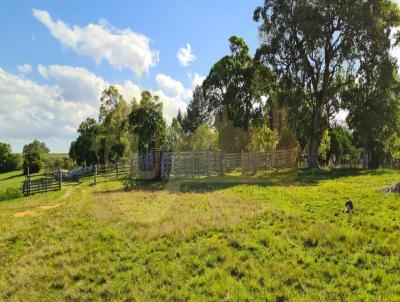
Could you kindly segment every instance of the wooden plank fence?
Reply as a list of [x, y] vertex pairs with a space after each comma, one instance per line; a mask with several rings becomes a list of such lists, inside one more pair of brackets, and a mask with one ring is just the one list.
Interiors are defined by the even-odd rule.
[[56, 178], [55, 176], [51, 176], [45, 175], [42, 177], [37, 179], [31, 180], [30, 176], [28, 175], [22, 185], [21, 191], [24, 196], [28, 196], [36, 194], [41, 193], [59, 190], [61, 189], [62, 178], [60, 177]]
[[63, 178], [67, 180], [73, 177], [81, 177], [93, 175], [93, 183], [96, 184], [99, 178], [108, 179], [112, 178], [118, 180], [129, 175], [135, 177], [146, 179], [153, 179], [159, 172], [162, 179], [179, 178], [186, 178], [207, 177], [225, 174], [235, 170], [240, 170], [244, 173], [252, 173], [256, 171], [264, 169], [283, 168], [297, 167], [297, 150], [284, 150], [263, 152], [239, 153], [227, 153], [216, 151], [176, 152], [163, 152], [157, 149], [156, 153], [136, 154], [131, 161], [106, 165], [83, 168], [68, 172], [64, 174], [60, 171], [53, 173], [46, 173], [40, 178], [32, 180], [29, 172], [21, 188], [24, 196], [51, 191], [60, 190]]
[[[171, 152], [163, 152], [159, 151], [159, 168], [160, 174], [162, 179], [179, 178], [191, 178], [221, 175], [237, 170], [246, 173], [252, 173], [262, 169], [289, 168], [297, 166], [297, 150], [280, 150], [276, 151], [244, 153], [227, 153], [216, 151]], [[144, 179], [153, 179], [158, 173], [155, 154], [150, 152], [145, 154], [136, 154], [130, 162], [111, 164], [95, 167], [94, 172], [94, 183], [96, 183], [99, 177], [119, 179], [128, 175]]]

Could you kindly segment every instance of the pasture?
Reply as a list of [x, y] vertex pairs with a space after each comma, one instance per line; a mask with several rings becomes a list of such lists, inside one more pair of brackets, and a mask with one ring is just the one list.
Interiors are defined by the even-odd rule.
[[[234, 174], [223, 177], [202, 178], [197, 181], [199, 188], [204, 188], [203, 193], [191, 192], [190, 188], [183, 194], [180, 190], [182, 183], [178, 180], [161, 183], [143, 183], [126, 192], [119, 181], [99, 182], [97, 186], [91, 186], [92, 179], [88, 178], [79, 184], [67, 184], [59, 191], [0, 202], [0, 300], [11, 301], [204, 301], [397, 301], [400, 295], [399, 275], [400, 271], [400, 195], [386, 193], [383, 189], [399, 181], [400, 172], [385, 170], [360, 171], [356, 170], [317, 171], [309, 170], [283, 170], [244, 176]], [[22, 180], [15, 173], [1, 178], [0, 186]], [[344, 202], [351, 199], [356, 207], [352, 213], [343, 214]]]

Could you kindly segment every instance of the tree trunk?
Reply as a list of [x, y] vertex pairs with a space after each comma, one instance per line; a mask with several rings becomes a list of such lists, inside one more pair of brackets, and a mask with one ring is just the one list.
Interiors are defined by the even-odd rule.
[[318, 151], [320, 143], [320, 119], [319, 112], [320, 114], [320, 109], [318, 105], [316, 105], [313, 112], [312, 130], [311, 132], [310, 143], [309, 154], [308, 163], [310, 168], [318, 168], [319, 166], [318, 155]]
[[363, 152], [362, 156], [363, 164], [363, 169], [367, 169], [369, 164], [369, 151], [367, 135], [365, 134], [364, 133], [363, 140]]

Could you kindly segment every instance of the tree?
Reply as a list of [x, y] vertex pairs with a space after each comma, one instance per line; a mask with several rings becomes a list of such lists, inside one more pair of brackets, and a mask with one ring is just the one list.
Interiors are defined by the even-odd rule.
[[205, 124], [210, 124], [212, 121], [212, 114], [209, 112], [208, 103], [203, 90], [202, 86], [196, 86], [196, 87], [193, 93], [193, 98], [189, 104], [187, 108], [187, 112], [182, 121], [179, 121], [179, 115], [180, 111], [178, 112], [178, 116], [177, 118], [186, 133], [194, 133], [200, 125]]
[[12, 154], [11, 146], [9, 144], [1, 143], [0, 141], [0, 173], [4, 173], [6, 172], [18, 170], [20, 163], [20, 157], [16, 154]]
[[210, 126], [206, 124], [203, 124], [198, 127], [196, 131], [193, 135], [191, 139], [191, 144], [193, 152], [194, 151], [214, 151], [218, 150], [218, 132], [217, 132]]
[[251, 125], [249, 130], [250, 134], [250, 140], [248, 149], [252, 152], [262, 152], [274, 150], [276, 148], [278, 141], [278, 136], [276, 132], [272, 130], [265, 124], [259, 125]]
[[375, 1], [377, 2], [362, 7], [362, 12], [359, 22], [362, 29], [357, 38], [358, 42], [357, 49], [359, 56], [359, 62], [356, 76], [352, 79], [343, 95], [344, 104], [349, 113], [347, 121], [350, 127], [354, 129], [354, 135], [363, 150], [363, 168], [377, 168], [384, 157], [385, 142], [394, 133], [399, 133], [399, 82], [396, 63], [389, 53], [392, 46], [391, 29], [400, 25], [400, 14], [396, 4], [389, 1]]
[[78, 129], [78, 133], [79, 135], [77, 139], [71, 143], [69, 154], [70, 158], [74, 160], [78, 165], [93, 165], [99, 163], [104, 163], [104, 159], [102, 155], [105, 152], [102, 152], [104, 143], [104, 129], [101, 124], [99, 124], [92, 118], [88, 118], [83, 122], [81, 123]]
[[[263, 42], [256, 55], [262, 63], [272, 67], [275, 71], [281, 84], [287, 89], [301, 95], [300, 104], [293, 104], [302, 114], [307, 113], [310, 117], [306, 125], [309, 135], [309, 166], [318, 167], [318, 151], [323, 132], [329, 125], [329, 120], [339, 107], [340, 91], [349, 75], [354, 71], [353, 67], [357, 58], [358, 37], [364, 28], [360, 21], [361, 20], [370, 18], [375, 10], [382, 11], [386, 9], [385, 14], [388, 16], [396, 12], [393, 4], [390, 0], [366, 1], [357, 0], [351, 1], [344, 0], [332, 1], [319, 0], [313, 1], [289, 0], [269, 0], [255, 10], [254, 20], [260, 23], [260, 33]], [[386, 32], [380, 31], [381, 36], [389, 37]], [[372, 7], [371, 11], [366, 11], [364, 7]]]
[[99, 123], [105, 122], [104, 121], [112, 110], [116, 107], [118, 103], [123, 100], [123, 99], [117, 88], [111, 85], [106, 89], [102, 92], [102, 94], [100, 98], [100, 103], [101, 103], [99, 115]]
[[233, 35], [229, 40], [230, 42], [230, 55], [224, 57], [214, 64], [209, 73], [202, 86], [204, 97], [208, 103], [208, 111], [214, 114], [221, 114], [223, 110], [226, 110], [227, 118], [233, 122], [234, 126], [247, 130], [251, 120], [260, 115], [262, 109], [261, 105], [261, 97], [267, 95], [271, 85], [275, 80], [269, 68], [254, 61], [250, 55], [248, 46], [242, 38]]
[[188, 135], [185, 133], [181, 124], [178, 119], [179, 118], [173, 118], [171, 125], [167, 130], [167, 139], [169, 148], [171, 151], [175, 151], [179, 152], [180, 151], [189, 150], [190, 147], [188, 142], [190, 139], [190, 134]]
[[328, 163], [326, 162], [330, 159], [328, 157], [329, 151], [331, 147], [331, 137], [330, 137], [328, 129], [325, 129], [322, 135], [321, 142], [319, 146], [318, 153], [319, 159], [321, 162]]
[[246, 150], [249, 143], [249, 132], [242, 129], [242, 128], [234, 126], [234, 122], [228, 119], [227, 109], [223, 109], [222, 113], [216, 115], [214, 125], [218, 132], [218, 143], [219, 149], [225, 152], [230, 153], [237, 153]]
[[149, 91], [143, 91], [141, 97], [141, 101], [139, 105], [133, 109], [128, 118], [131, 131], [138, 136], [138, 151], [142, 153], [149, 152], [155, 145], [157, 139], [162, 146], [166, 140], [166, 124], [162, 112], [163, 108], [158, 96], [153, 96]]
[[28, 170], [28, 166], [29, 168], [30, 173], [36, 173], [40, 171], [42, 169], [43, 165], [43, 155], [49, 153], [50, 150], [47, 147], [44, 142], [41, 142], [35, 139], [32, 143], [28, 144], [23, 147], [23, 156], [24, 160], [23, 165], [24, 174], [27, 174]]
[[347, 130], [343, 128], [339, 127], [334, 127], [329, 129], [330, 143], [330, 148], [327, 157], [327, 161], [333, 159], [336, 163], [340, 163], [341, 160], [350, 160], [359, 158], [358, 152], [353, 142], [353, 138], [351, 133]]

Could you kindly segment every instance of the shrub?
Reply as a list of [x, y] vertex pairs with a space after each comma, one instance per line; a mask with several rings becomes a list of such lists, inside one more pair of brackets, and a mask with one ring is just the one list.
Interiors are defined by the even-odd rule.
[[8, 172], [18, 170], [19, 168], [20, 161], [20, 157], [16, 154], [12, 154], [11, 150], [11, 146], [9, 144], [1, 143], [0, 141], [0, 173]]
[[0, 201], [4, 201], [18, 198], [22, 196], [22, 193], [19, 187], [10, 187], [0, 190]]
[[[43, 164], [41, 160], [35, 160], [29, 164], [29, 170], [30, 174], [37, 173], [43, 168]], [[24, 174], [27, 174], [28, 166], [26, 163], [24, 166]]]
[[19, 155], [15, 154], [11, 154], [6, 160], [4, 163], [3, 168], [3, 172], [17, 171], [18, 170], [21, 168], [21, 158]]

